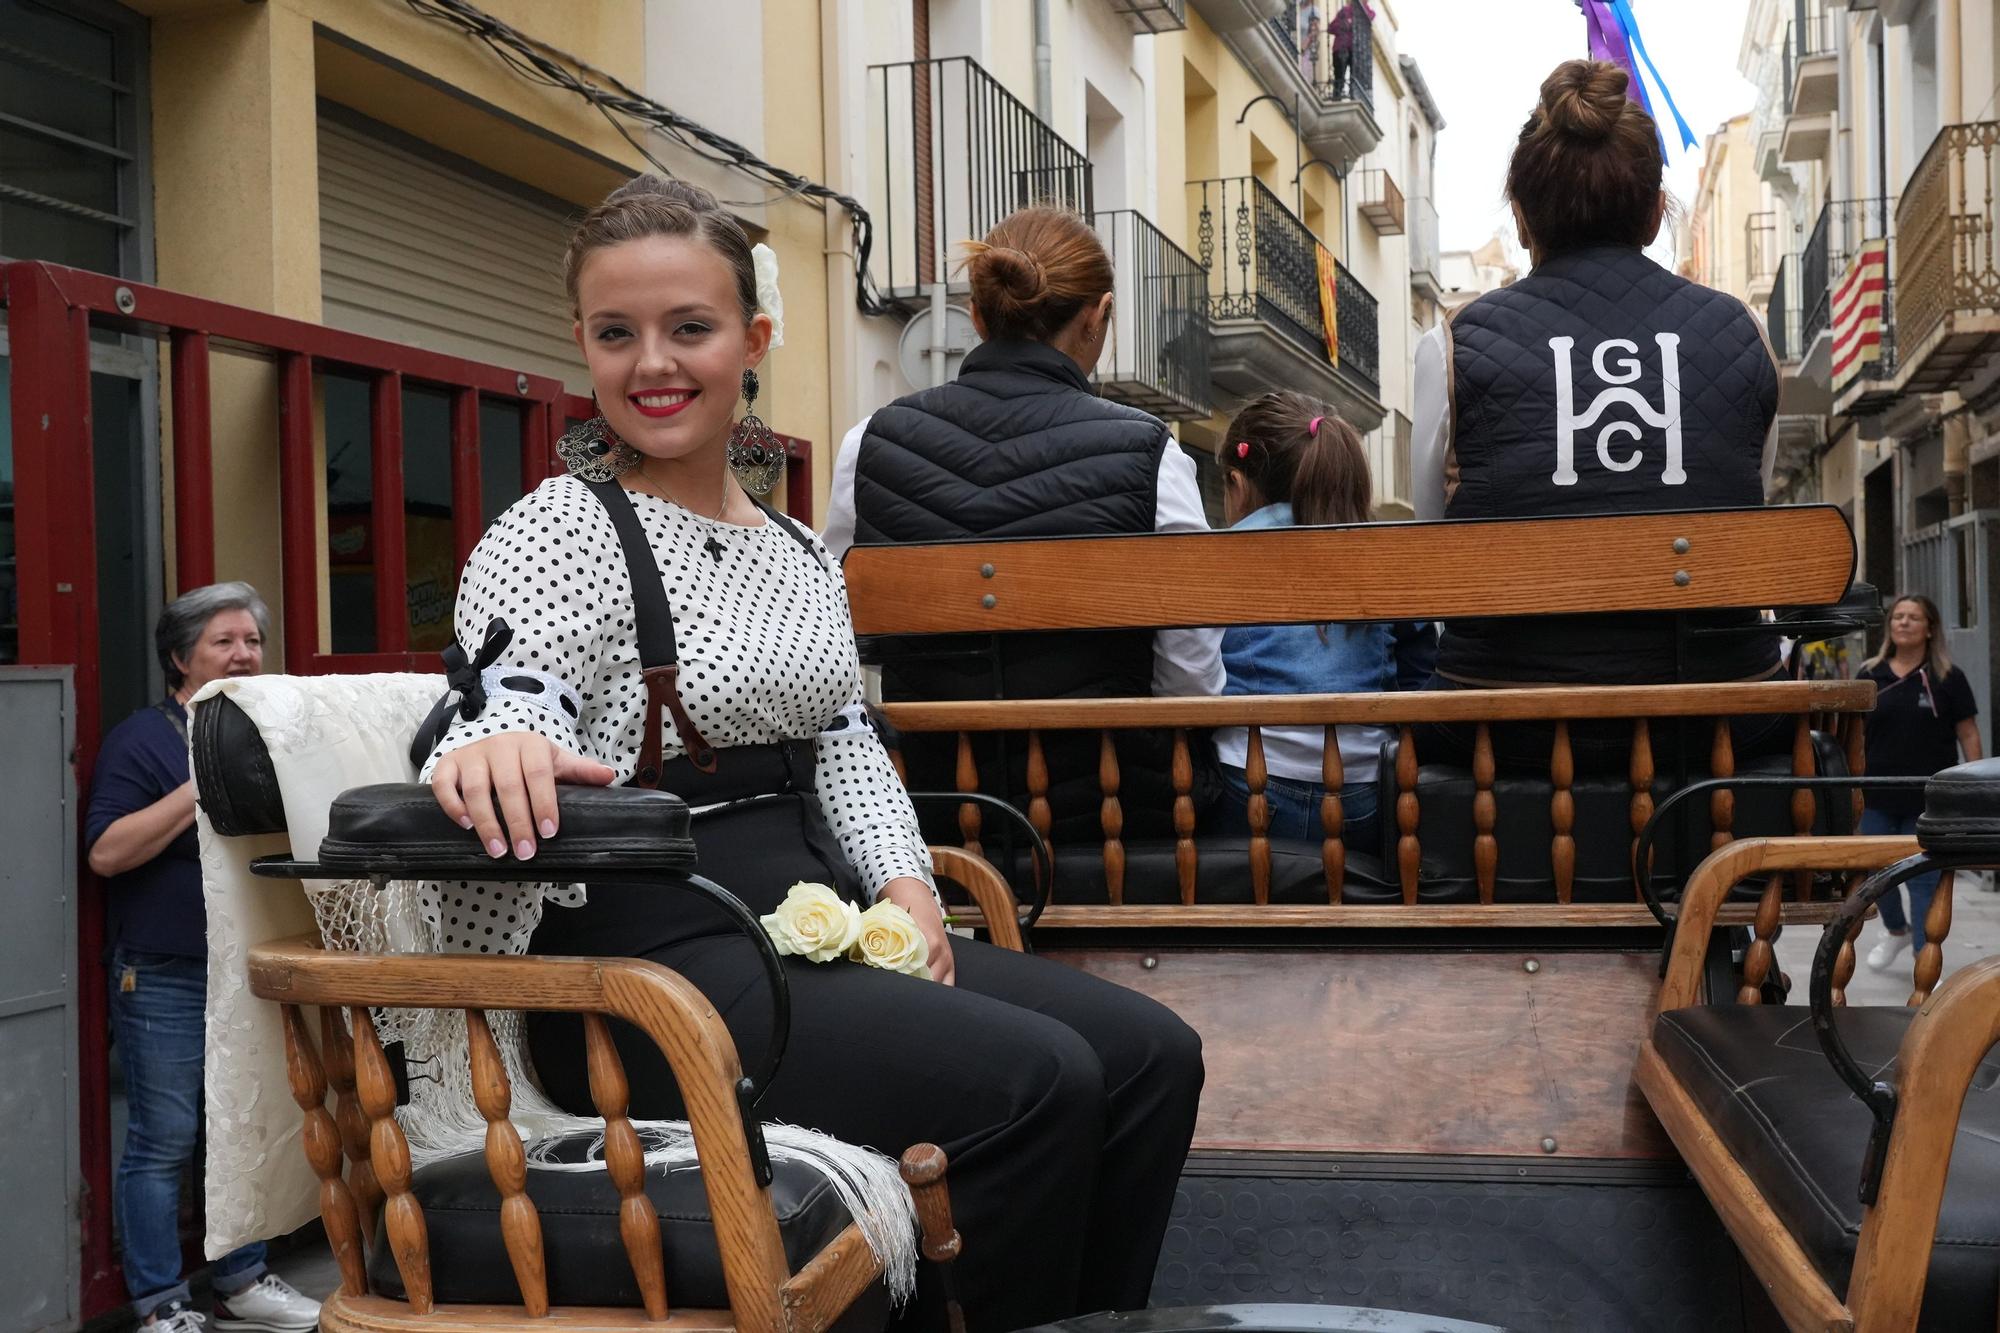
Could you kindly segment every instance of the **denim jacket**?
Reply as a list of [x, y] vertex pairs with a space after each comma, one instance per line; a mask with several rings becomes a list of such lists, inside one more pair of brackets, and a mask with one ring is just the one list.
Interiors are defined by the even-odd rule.
[[[1224, 632], [1221, 651], [1226, 674], [1225, 695], [1353, 693], [1419, 689], [1428, 680], [1436, 660], [1436, 627], [1431, 621], [1340, 625], [1285, 624], [1230, 627]], [[1264, 729], [1266, 761], [1269, 772], [1292, 780], [1316, 783], [1321, 779], [1322, 731], [1318, 727]], [[1377, 727], [1343, 726], [1340, 733], [1345, 782], [1372, 781], [1384, 732]], [[1237, 531], [1295, 526], [1291, 506], [1281, 503], [1263, 507], [1233, 525]], [[1228, 728], [1216, 733], [1218, 756], [1224, 764], [1242, 767], [1247, 753], [1247, 734], [1243, 728]], [[1323, 577], [1338, 578], [1338, 571], [1324, 571]]]

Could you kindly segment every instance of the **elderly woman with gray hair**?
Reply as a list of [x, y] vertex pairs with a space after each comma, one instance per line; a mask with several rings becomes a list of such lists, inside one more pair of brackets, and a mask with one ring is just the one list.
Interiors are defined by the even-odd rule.
[[[194, 1308], [182, 1266], [178, 1222], [181, 1174], [193, 1157], [200, 1122], [207, 958], [205, 920], [186, 732], [186, 702], [210, 680], [260, 671], [269, 610], [251, 585], [234, 581], [190, 590], [166, 607], [155, 629], [156, 649], [169, 691], [166, 697], [128, 717], [107, 735], [98, 754], [86, 816], [85, 843], [90, 868], [107, 881], [110, 922], [110, 1017], [123, 1066], [129, 1113], [126, 1139], [115, 1182], [114, 1206], [124, 1274], [137, 1317], [160, 1333], [203, 1333], [206, 1318]], [[216, 1328], [270, 1333], [305, 1333], [317, 1324], [319, 1305], [266, 1271], [261, 1242], [226, 1255], [211, 1266]]]

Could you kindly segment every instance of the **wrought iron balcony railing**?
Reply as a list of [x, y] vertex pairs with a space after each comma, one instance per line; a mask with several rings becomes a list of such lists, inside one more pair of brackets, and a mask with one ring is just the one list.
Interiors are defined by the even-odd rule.
[[1747, 286], [1754, 287], [1774, 277], [1780, 254], [1776, 213], [1767, 211], [1750, 214], [1745, 222], [1745, 281]]
[[[1259, 320], [1267, 323], [1314, 355], [1327, 356], [1317, 258], [1318, 242], [1309, 229], [1262, 182], [1252, 177], [1192, 181], [1189, 187], [1201, 267], [1206, 271], [1208, 311], [1211, 321]], [[1334, 365], [1372, 389], [1379, 383], [1379, 316], [1376, 298], [1336, 261], [1336, 325], [1340, 353]]]
[[1787, 255], [1780, 257], [1766, 308], [1766, 323], [1775, 358], [1781, 365], [1796, 362], [1802, 354], [1800, 330], [1800, 311], [1798, 303], [1798, 280], [1799, 256]]
[[1168, 420], [1206, 418], [1214, 411], [1210, 380], [1210, 334], [1207, 315], [1207, 276], [1199, 263], [1134, 210], [1118, 210], [1096, 214], [1092, 223], [1111, 257], [1114, 271], [1114, 315], [1108, 340], [1094, 375], [1104, 396], [1140, 408]]
[[[2000, 315], [2000, 264], [1996, 260], [1996, 191], [2000, 191], [2000, 121], [1950, 125], [1941, 130], [1914, 171], [1896, 214], [1900, 239], [1893, 275], [1902, 349], [1923, 359], [1913, 373], [1928, 377], [1922, 388], [1942, 387], [1966, 368], [1970, 358], [1991, 349], [1993, 335], [1969, 326], [1969, 318]], [[1950, 356], [1937, 355], [1947, 337], [1955, 343]]]
[[1817, 0], [1795, 0], [1793, 19], [1786, 25], [1782, 86], [1786, 115], [1792, 115], [1799, 68], [1804, 61], [1834, 53], [1835, 22], [1823, 12]]
[[930, 287], [955, 277], [958, 243], [983, 236], [1004, 217], [1022, 206], [1051, 202], [1088, 215], [1092, 212], [1092, 168], [1085, 154], [1074, 148], [972, 59], [952, 58], [871, 66], [871, 203], [879, 222], [877, 283], [886, 296], [907, 302], [922, 298]]
[[1895, 200], [1877, 199], [1827, 201], [1800, 256], [1801, 353], [1830, 325], [1833, 293], [1863, 242], [1891, 237]]
[[1353, 101], [1368, 107], [1372, 114], [1374, 103], [1373, 19], [1363, 0], [1286, 0], [1284, 12], [1270, 20], [1271, 30], [1298, 61], [1301, 75], [1325, 102]]

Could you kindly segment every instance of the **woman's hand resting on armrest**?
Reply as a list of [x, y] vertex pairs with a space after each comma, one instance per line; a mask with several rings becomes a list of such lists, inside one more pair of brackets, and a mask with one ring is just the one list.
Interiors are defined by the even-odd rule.
[[496, 859], [505, 856], [511, 842], [516, 857], [525, 861], [534, 855], [538, 837], [554, 837], [558, 830], [557, 783], [607, 786], [617, 777], [612, 767], [574, 755], [534, 732], [506, 732], [466, 745], [439, 758], [430, 783], [442, 809], [463, 827], [476, 830], [487, 852]]
[[933, 980], [946, 985], [954, 985], [955, 967], [950, 934], [945, 928], [933, 891], [923, 880], [907, 876], [890, 880], [878, 894], [878, 901], [887, 900], [895, 903], [909, 913], [925, 940], [928, 948], [927, 965]]

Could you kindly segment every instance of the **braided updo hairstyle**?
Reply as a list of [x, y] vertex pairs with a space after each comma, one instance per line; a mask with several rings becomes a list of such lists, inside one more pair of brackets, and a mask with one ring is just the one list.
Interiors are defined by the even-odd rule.
[[588, 257], [597, 250], [650, 236], [693, 237], [711, 246], [730, 266], [745, 322], [759, 313], [756, 276], [751, 244], [740, 223], [705, 188], [647, 172], [615, 190], [583, 217], [572, 235], [564, 260], [566, 290], [576, 316], [581, 271]]
[[1653, 118], [1629, 96], [1629, 75], [1611, 62], [1572, 60], [1559, 65], [1541, 85], [1540, 102], [1521, 131], [1507, 174], [1506, 194], [1518, 208], [1532, 242], [1546, 256], [1590, 245], [1611, 244], [1643, 247], [1657, 231], [1663, 163], [1658, 132]]

